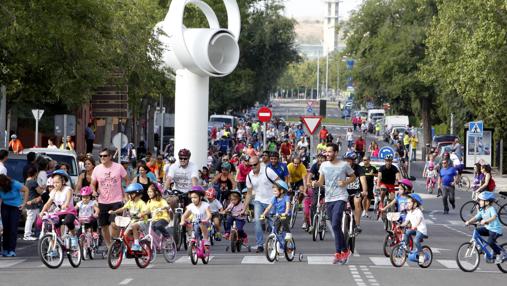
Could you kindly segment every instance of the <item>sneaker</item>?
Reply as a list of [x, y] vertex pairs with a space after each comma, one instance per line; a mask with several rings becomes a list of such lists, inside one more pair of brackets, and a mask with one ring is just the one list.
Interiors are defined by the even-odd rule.
[[214, 237], [216, 241], [221, 241], [222, 237], [222, 234], [220, 232], [216, 232]]
[[15, 251], [10, 251], [2, 256], [6, 257], [16, 257], [16, 255]]
[[133, 244], [131, 248], [132, 251], [137, 251], [135, 252], [140, 251], [142, 250], [142, 249], [140, 245], [138, 244]]
[[342, 263], [342, 253], [338, 252], [336, 253], [335, 253], [334, 257], [333, 264]]
[[443, 214], [445, 215], [449, 214], [449, 211], [448, 210], [444, 210]]
[[308, 228], [308, 224], [305, 222], [304, 222], [301, 228], [303, 229], [307, 229]]
[[365, 210], [363, 210], [361, 216], [362, 217], [366, 217], [367, 215]]
[[204, 245], [206, 246], [210, 246], [211, 245], [209, 240], [204, 240]]
[[229, 240], [230, 236], [230, 232], [229, 234], [228, 232], [224, 234], [224, 238], [225, 240]]
[[290, 233], [286, 233], [285, 238], [285, 240], [291, 240], [292, 238], [292, 234]]
[[354, 229], [354, 234], [357, 235], [361, 233], [362, 231], [362, 230], [359, 225], [356, 225]]
[[23, 240], [26, 241], [33, 241], [37, 240], [37, 238], [32, 236], [28, 236], [30, 237], [24, 237]]
[[452, 209], [455, 209], [455, 203], [454, 202], [450, 202], [450, 203], [452, 207]]
[[495, 260], [495, 264], [501, 264], [505, 258], [504, 255], [498, 254], [500, 255], [497, 255]]
[[263, 253], [264, 251], [264, 247], [262, 246], [258, 246], [256, 250], [256, 253]]
[[342, 251], [342, 256], [341, 263], [346, 264], [348, 261], [351, 255], [351, 251], [347, 249], [343, 253]]
[[311, 233], [313, 232], [313, 226], [310, 225], [308, 229], [308, 232]]

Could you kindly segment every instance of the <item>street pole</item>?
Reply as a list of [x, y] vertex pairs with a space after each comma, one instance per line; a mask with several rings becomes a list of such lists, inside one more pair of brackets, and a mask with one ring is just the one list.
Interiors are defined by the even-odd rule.
[[317, 66], [317, 96], [316, 94], [317, 100], [321, 97], [319, 97], [320, 81], [320, 50], [318, 51]]
[[326, 54], [326, 76], [325, 89], [324, 98], [327, 98], [328, 93], [328, 89], [329, 71], [329, 50]]
[[164, 127], [164, 117], [165, 109], [162, 108], [163, 104], [162, 93], [160, 96], [160, 116], [161, 120], [160, 127], [161, 125], [160, 137], [160, 154], [163, 154], [163, 145]]
[[337, 76], [336, 89], [336, 93], [337, 99], [340, 95], [339, 85], [340, 73], [340, 57], [338, 57], [337, 64]]
[[63, 115], [64, 121], [63, 125], [64, 125], [63, 129], [64, 135], [63, 133], [64, 149], [68, 148], [67, 147], [67, 114], [65, 114]]
[[478, 141], [478, 137], [474, 137], [474, 166], [477, 162], [477, 158], [478, 146], [477, 148]]
[[39, 147], [38, 142], [39, 124], [39, 110], [37, 110], [36, 126], [35, 129], [35, 146], [38, 147]]
[[0, 89], [0, 98], [1, 96], [0, 105], [0, 134], [4, 136], [4, 138], [1, 138], [0, 146], [4, 148], [8, 147], [7, 146], [6, 141], [7, 143], [7, 137], [5, 132], [3, 131], [6, 131], [6, 116], [7, 118], [6, 109], [6, 86], [1, 84]]
[[453, 135], [454, 133], [454, 115], [455, 114], [451, 113], [450, 122], [450, 134]]
[[267, 124], [266, 122], [265, 122], [262, 124], [264, 125], [263, 136], [263, 151], [266, 151], [267, 150], [266, 141]]

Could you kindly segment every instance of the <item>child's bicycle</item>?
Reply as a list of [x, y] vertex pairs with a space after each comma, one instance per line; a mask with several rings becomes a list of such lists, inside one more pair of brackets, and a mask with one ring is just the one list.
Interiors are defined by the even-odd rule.
[[201, 221], [200, 220], [192, 222], [193, 228], [191, 238], [189, 242], [188, 253], [189, 256], [193, 265], [197, 264], [199, 259], [201, 259], [203, 264], [208, 264], [211, 251], [209, 246], [206, 246], [200, 229], [200, 225]]
[[122, 216], [115, 216], [115, 222], [116, 226], [120, 228], [120, 232], [119, 237], [113, 239], [113, 241], [108, 253], [108, 265], [113, 269], [117, 269], [121, 264], [124, 257], [129, 259], [134, 258], [136, 263], [139, 268], [146, 268], [149, 264], [151, 260], [152, 255], [150, 246], [147, 240], [142, 240], [139, 241], [141, 247], [141, 251], [134, 251], [131, 249], [134, 239], [129, 237], [126, 230], [131, 222], [131, 218]]
[[[62, 214], [63, 212], [58, 213], [57, 212], [50, 214], [46, 213], [42, 219], [42, 230], [38, 245], [38, 252], [42, 262], [49, 268], [53, 269], [58, 268], [62, 265], [64, 258], [64, 254], [66, 254], [72, 267], [76, 268], [79, 267], [82, 258], [81, 249], [77, 243], [74, 247], [71, 244], [71, 237], [67, 230], [62, 236], [60, 228], [55, 226], [59, 221], [59, 214]], [[77, 227], [79, 227], [79, 223], [77, 222]], [[67, 227], [63, 226], [66, 230]]]
[[[471, 200], [464, 203], [460, 209], [460, 217], [464, 223], [466, 221], [470, 218], [476, 215], [479, 210], [479, 206], [478, 197], [481, 192], [473, 191]], [[503, 201], [497, 199], [493, 202], [494, 206], [498, 211], [498, 216], [500, 221], [503, 225], [507, 226], [507, 203], [504, 202], [507, 200], [507, 192], [502, 191], [497, 194]]]
[[436, 177], [432, 176], [428, 176], [426, 179], [426, 189], [427, 193], [432, 194], [433, 194], [436, 184]]
[[240, 238], [239, 236], [239, 232], [236, 223], [236, 221], [233, 221], [229, 235], [230, 246], [226, 246], [226, 251], [227, 251], [231, 250], [233, 253], [237, 252], [241, 252], [242, 246], [246, 248], [248, 252], [251, 252], [251, 248], [247, 243], [247, 239], [245, 238]]
[[[85, 229], [85, 225], [93, 221], [96, 218], [90, 217], [85, 218], [79, 218], [79, 222], [81, 225], [81, 233], [79, 237], [79, 244], [81, 248], [82, 258], [83, 260], [90, 259], [94, 259], [98, 253], [98, 249], [100, 244], [100, 235], [96, 232], [94, 232], [90, 229]], [[105, 258], [103, 251], [102, 253], [102, 257]]]
[[[285, 232], [280, 233], [276, 226], [280, 220], [284, 220], [288, 218], [280, 215], [273, 215], [273, 226], [271, 229], [271, 234], [267, 237], [264, 248], [266, 257], [269, 262], [273, 262], [278, 259], [278, 256], [283, 252], [287, 261], [293, 261], [295, 257], [296, 249], [295, 239], [292, 236], [289, 240], [285, 240]], [[303, 254], [299, 252], [299, 261], [303, 261]]]
[[[391, 228], [387, 230], [387, 233], [384, 239], [383, 246], [383, 252], [386, 257], [390, 257], [391, 252], [393, 248], [397, 245], [402, 242], [403, 238], [403, 229], [399, 226], [398, 222], [400, 218], [401, 214], [400, 212], [390, 212], [386, 214], [388, 222], [390, 221]], [[410, 240], [409, 248], [412, 249], [412, 240]]]
[[[471, 272], [475, 271], [478, 267], [480, 263], [480, 257], [482, 253], [485, 257], [486, 263], [495, 263], [494, 253], [492, 251], [491, 247], [489, 247], [485, 239], [483, 239], [477, 231], [477, 224], [470, 224], [474, 226], [474, 230], [472, 234], [471, 240], [460, 245], [457, 251], [456, 258], [457, 264], [462, 271], [467, 272]], [[498, 246], [502, 249], [503, 258], [502, 263], [497, 264], [497, 268], [504, 273], [507, 273], [507, 243], [504, 243]]]
[[[141, 246], [141, 241], [146, 243], [150, 246], [151, 250], [151, 261], [149, 262], [154, 262], [157, 256], [157, 253], [162, 253], [165, 259], [169, 263], [174, 263], [176, 256], [176, 244], [172, 236], [170, 235], [167, 237], [163, 236], [160, 232], [154, 231], [152, 227], [153, 223], [153, 219], [149, 219], [148, 231], [148, 234], [143, 237], [140, 241]], [[154, 214], [164, 210], [158, 209], [153, 211]]]
[[317, 195], [317, 202], [316, 211], [313, 217], [311, 229], [312, 229], [312, 237], [313, 241], [317, 241], [318, 236], [320, 240], [324, 240], [327, 229], [326, 220], [327, 219], [326, 214], [326, 206], [322, 198], [321, 199], [321, 194], [320, 190], [319, 190], [316, 195]]
[[422, 245], [421, 253], [419, 253], [411, 247], [413, 245], [413, 241], [411, 237], [409, 239], [409, 244], [407, 246], [403, 240], [398, 244], [392, 248], [391, 252], [390, 257], [391, 264], [395, 267], [402, 267], [408, 259], [409, 261], [417, 263], [421, 268], [428, 268], [431, 264], [433, 259], [433, 255], [432, 251], [430, 247], [426, 245]]

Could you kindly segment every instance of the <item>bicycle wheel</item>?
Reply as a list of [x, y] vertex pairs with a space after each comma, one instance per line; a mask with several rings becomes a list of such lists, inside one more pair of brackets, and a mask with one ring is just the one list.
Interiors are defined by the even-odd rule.
[[395, 267], [401, 267], [405, 264], [407, 256], [407, 252], [403, 244], [399, 244], [394, 247], [393, 247], [391, 252], [390, 257], [391, 264]]
[[385, 256], [386, 257], [390, 257], [390, 254], [393, 248], [396, 244], [394, 234], [388, 232], [384, 238], [383, 245], [383, 252]]
[[312, 237], [313, 241], [315, 241], [317, 240], [317, 236], [319, 232], [320, 222], [320, 217], [317, 213], [316, 215], [315, 213], [312, 226]]
[[183, 241], [181, 240], [182, 226], [180, 226], [180, 214], [175, 214], [174, 218], [173, 231], [172, 235], [175, 241], [177, 248], [178, 252], [181, 248], [181, 246]]
[[274, 262], [277, 256], [276, 242], [276, 238], [274, 235], [270, 235], [267, 239], [265, 243], [265, 248], [264, 246], [266, 258], [270, 262]]
[[292, 229], [294, 227], [297, 216], [297, 203], [293, 202], [291, 209], [290, 218], [290, 229]]
[[62, 246], [57, 239], [53, 239], [53, 234], [45, 234], [39, 241], [38, 248], [38, 252], [42, 262], [49, 268], [54, 269], [60, 267], [63, 262], [63, 251]]
[[204, 264], [208, 264], [210, 259], [210, 248], [208, 246], [204, 246], [204, 257], [201, 258], [202, 263]]
[[[506, 260], [499, 264], [497, 264], [498, 269], [504, 273], [507, 273], [507, 260]], [[507, 251], [507, 243], [503, 243], [505, 244], [501, 244], [500, 247], [504, 250], [501, 252], [506, 253]]]
[[350, 217], [348, 214], [344, 214], [343, 216], [342, 225], [342, 229], [344, 237], [344, 241], [345, 241], [347, 245], [346, 247], [348, 250], [349, 246], [348, 244], [349, 242], [350, 235], [349, 231]]
[[234, 254], [236, 252], [236, 248], [238, 237], [237, 231], [233, 230], [231, 230], [230, 235], [230, 244], [231, 250]]
[[79, 247], [81, 248], [82, 260], [84, 260], [88, 259], [87, 255], [89, 254], [88, 247], [86, 240], [86, 238], [84, 234], [81, 234], [79, 237]]
[[430, 247], [426, 245], [423, 245], [422, 248], [422, 255], [424, 255], [424, 263], [419, 263], [419, 266], [422, 268], [427, 268], [431, 265], [433, 257], [433, 255], [432, 251]]
[[176, 255], [176, 245], [174, 240], [171, 235], [168, 237], [163, 239], [162, 246], [162, 251], [165, 259], [168, 263], [172, 263], [175, 261]]
[[117, 240], [114, 240], [108, 252], [108, 265], [113, 269], [117, 269], [121, 264], [123, 257], [123, 252], [124, 246], [121, 240], [115, 239]]
[[469, 178], [465, 176], [461, 176], [461, 178], [458, 184], [460, 190], [465, 191], [469, 191], [471, 186], [470, 180]]
[[194, 265], [196, 265], [198, 262], [197, 247], [196, 242], [192, 241], [189, 246], [188, 249], [188, 255], [190, 256], [191, 262]]
[[320, 225], [319, 226], [319, 238], [321, 241], [324, 240], [326, 232], [326, 220], [321, 215], [322, 219], [319, 220]]
[[460, 269], [465, 272], [471, 272], [475, 271], [478, 267], [480, 263], [480, 253], [478, 249], [470, 242], [462, 243], [458, 250], [456, 256], [456, 261]]
[[288, 261], [293, 261], [295, 256], [296, 248], [295, 242], [293, 238], [290, 239], [285, 241], [285, 246], [284, 253], [287, 260]]
[[466, 221], [475, 215], [478, 210], [478, 203], [475, 201], [472, 200], [465, 203], [464, 203], [460, 209], [460, 217], [464, 223]]
[[70, 263], [72, 267], [76, 268], [80, 265], [82, 257], [81, 246], [80, 248], [78, 244], [76, 247], [68, 249], [67, 252], [67, 256]]
[[505, 204], [499, 208], [498, 215], [498, 217], [501, 223], [505, 226], [507, 226], [507, 203]]
[[142, 250], [141, 250], [140, 254], [135, 256], [135, 261], [138, 267], [141, 268], [146, 268], [150, 263], [152, 255], [151, 252], [151, 248], [150, 244], [146, 241], [140, 241], [139, 243], [140, 245]]

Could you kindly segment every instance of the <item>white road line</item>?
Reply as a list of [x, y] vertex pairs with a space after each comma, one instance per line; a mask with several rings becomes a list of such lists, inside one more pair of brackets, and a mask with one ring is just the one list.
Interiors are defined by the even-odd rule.
[[449, 269], [458, 269], [458, 266], [455, 260], [442, 260], [440, 259], [436, 261], [445, 267]]
[[326, 265], [333, 264], [335, 258], [329, 255], [327, 256], [307, 256], [307, 258], [308, 264], [317, 265]]
[[133, 279], [132, 278], [129, 278], [125, 279], [118, 284], [120, 285], [126, 285], [130, 283]]
[[244, 256], [242, 260], [241, 264], [274, 264], [274, 262], [269, 262], [265, 256]]
[[25, 259], [14, 259], [12, 260], [0, 260], [0, 268], [8, 268], [16, 265], [26, 261]]

